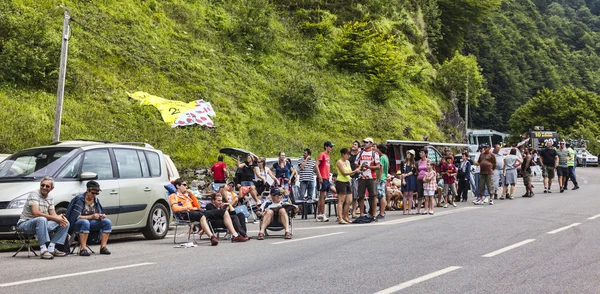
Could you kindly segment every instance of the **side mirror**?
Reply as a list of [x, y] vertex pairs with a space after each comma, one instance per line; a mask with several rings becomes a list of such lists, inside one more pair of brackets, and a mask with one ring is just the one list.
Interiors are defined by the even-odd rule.
[[98, 177], [96, 173], [90, 172], [85, 172], [81, 174], [79, 178], [80, 181], [90, 180], [94, 180], [98, 179]]

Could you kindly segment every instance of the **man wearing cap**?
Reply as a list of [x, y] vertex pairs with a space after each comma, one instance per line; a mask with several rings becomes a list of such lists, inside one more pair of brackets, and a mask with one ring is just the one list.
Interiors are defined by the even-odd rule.
[[556, 152], [558, 159], [557, 170], [559, 186], [560, 186], [560, 192], [563, 193], [568, 179], [568, 164], [567, 162], [571, 159], [571, 155], [567, 149], [565, 141], [561, 139], [559, 146], [561, 147]]
[[112, 228], [112, 223], [106, 216], [97, 196], [101, 191], [100, 186], [97, 182], [92, 180], [86, 184], [86, 192], [75, 197], [71, 201], [67, 209], [66, 217], [73, 225], [68, 233], [79, 232], [79, 245], [80, 247], [79, 256], [90, 256], [90, 253], [87, 249], [87, 242], [90, 232], [97, 232], [100, 236], [100, 243], [101, 245], [99, 254], [110, 255], [111, 253], [106, 247]]
[[486, 186], [490, 194], [490, 201], [491, 199], [491, 191], [493, 191], [493, 180], [494, 170], [496, 167], [496, 159], [495, 155], [490, 152], [490, 146], [484, 143], [483, 147], [483, 151], [477, 160], [477, 164], [480, 168], [480, 174], [478, 192], [479, 196], [477, 200], [474, 204], [479, 205], [484, 204], [483, 200], [485, 196], [484, 197], [484, 193]]
[[276, 214], [278, 216], [278, 220], [284, 228], [285, 233], [284, 238], [287, 239], [291, 239], [292, 235], [290, 231], [288, 219], [288, 215], [286, 210], [283, 206], [282, 199], [282, 194], [278, 187], [274, 187], [270, 192], [271, 200], [263, 203], [260, 208], [263, 217], [259, 233], [257, 239], [260, 240], [264, 240], [265, 233], [265, 229], [270, 225]]
[[[559, 159], [556, 150], [552, 146], [552, 141], [546, 141], [546, 148], [539, 152], [539, 163], [542, 168], [542, 175], [544, 179], [544, 193], [551, 193], [551, 187], [555, 172], [555, 168], [557, 168]], [[560, 184], [562, 188], [562, 183], [559, 182], [559, 186]]]
[[[65, 216], [56, 214], [53, 202], [53, 198], [49, 197], [49, 193], [54, 189], [54, 180], [50, 177], [44, 177], [40, 184], [40, 189], [30, 192], [25, 203], [21, 216], [17, 224], [18, 229], [23, 232], [29, 234], [36, 234], [40, 245], [40, 255], [42, 259], [52, 259], [55, 257], [62, 257], [67, 254], [54, 248], [56, 244], [63, 244], [66, 238], [69, 227], [69, 222]], [[49, 236], [49, 232], [55, 232], [51, 239]]]
[[[378, 153], [374, 151], [373, 144], [374, 142], [372, 138], [368, 137], [363, 140], [364, 148], [359, 154], [354, 162], [361, 168], [361, 175], [358, 181], [358, 192], [360, 211], [360, 217], [364, 217], [365, 211], [365, 206], [364, 201], [367, 190], [371, 200], [375, 203], [374, 198], [375, 200], [377, 194], [376, 179], [376, 171], [380, 169], [380, 158]], [[373, 219], [375, 219], [376, 214], [373, 212]], [[371, 210], [376, 210], [376, 207], [372, 207]]]
[[329, 155], [333, 148], [334, 144], [330, 141], [326, 141], [324, 144], [324, 151], [319, 154], [316, 165], [318, 169], [317, 178], [318, 176], [318, 184], [319, 196], [317, 208], [317, 212], [316, 221], [326, 222], [330, 220], [324, 214], [326, 196], [332, 185], [329, 180], [330, 176], [330, 159]]

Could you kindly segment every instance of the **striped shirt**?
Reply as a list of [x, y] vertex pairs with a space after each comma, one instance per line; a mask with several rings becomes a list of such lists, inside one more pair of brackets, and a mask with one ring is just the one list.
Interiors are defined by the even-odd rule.
[[301, 169], [302, 162], [304, 162], [304, 158], [301, 158], [298, 162], [298, 168], [300, 179], [300, 181], [313, 181], [315, 176], [314, 167], [316, 163], [314, 159], [310, 158], [306, 163], [304, 169]]
[[33, 215], [31, 207], [33, 206], [37, 206], [39, 211], [44, 214], [49, 214], [49, 210], [55, 210], [53, 203], [53, 198], [48, 197], [44, 199], [41, 194], [40, 190], [36, 190], [29, 193], [21, 215], [19, 221], [19, 223], [36, 217]]

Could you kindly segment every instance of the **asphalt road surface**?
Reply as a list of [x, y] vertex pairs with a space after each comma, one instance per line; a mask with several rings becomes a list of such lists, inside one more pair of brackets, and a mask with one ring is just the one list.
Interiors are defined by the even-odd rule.
[[329, 223], [317, 223], [312, 219], [295, 221], [294, 239], [288, 240], [274, 236], [262, 241], [255, 240], [257, 225], [249, 225], [251, 240], [245, 243], [232, 243], [222, 239], [217, 247], [211, 247], [205, 237], [196, 248], [174, 248], [172, 234], [162, 240], [148, 241], [139, 236], [121, 237], [110, 242], [109, 247], [113, 254], [109, 256], [93, 255], [89, 257], [70, 256], [53, 260], [29, 259], [23, 253], [14, 258], [11, 253], [0, 253], [0, 293], [396, 293], [600, 293], [600, 200], [598, 196], [600, 168], [577, 168], [581, 190], [558, 193], [555, 183], [554, 193], [542, 194], [543, 183], [535, 182], [537, 195], [531, 199], [519, 197], [525, 192], [520, 182], [515, 193], [515, 200], [496, 201], [495, 205], [475, 206], [470, 202], [461, 204], [456, 208], [436, 208], [435, 216], [402, 216], [400, 212], [390, 212], [385, 220], [371, 224], [338, 225], [334, 216]]

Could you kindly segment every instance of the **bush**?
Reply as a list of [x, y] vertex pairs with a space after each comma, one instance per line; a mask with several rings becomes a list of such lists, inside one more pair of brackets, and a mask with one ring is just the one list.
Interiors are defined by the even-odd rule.
[[284, 88], [280, 90], [279, 95], [280, 104], [283, 111], [293, 118], [304, 119], [314, 116], [318, 110], [319, 98], [314, 83], [309, 81], [301, 81], [295, 80], [288, 83]]

